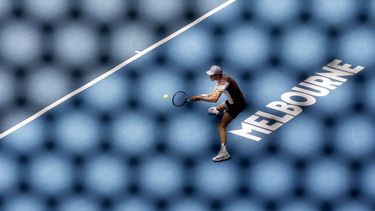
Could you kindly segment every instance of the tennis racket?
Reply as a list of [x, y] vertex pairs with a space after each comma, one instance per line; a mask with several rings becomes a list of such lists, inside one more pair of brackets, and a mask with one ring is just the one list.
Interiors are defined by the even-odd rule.
[[180, 107], [184, 105], [188, 102], [191, 101], [191, 98], [187, 96], [187, 94], [183, 91], [177, 91], [173, 96], [172, 100], [172, 104], [176, 107]]

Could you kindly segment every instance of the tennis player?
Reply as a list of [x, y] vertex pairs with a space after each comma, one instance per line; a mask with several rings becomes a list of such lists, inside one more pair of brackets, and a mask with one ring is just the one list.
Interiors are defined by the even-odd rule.
[[240, 113], [246, 108], [246, 102], [240, 89], [238, 85], [235, 80], [230, 77], [229, 75], [223, 74], [222, 69], [218, 66], [214, 65], [206, 72], [209, 76], [212, 81], [216, 81], [216, 85], [213, 92], [209, 94], [204, 94], [197, 96], [193, 96], [191, 99], [194, 101], [203, 101], [212, 102], [216, 103], [222, 94], [223, 92], [226, 96], [227, 100], [215, 107], [210, 107], [208, 110], [209, 114], [220, 115], [218, 114], [223, 114], [220, 121], [218, 125], [218, 129], [221, 143], [221, 148], [217, 156], [213, 157], [212, 161], [223, 161], [229, 159], [230, 155], [227, 150], [226, 145], [227, 136], [226, 135], [226, 128], [231, 121]]

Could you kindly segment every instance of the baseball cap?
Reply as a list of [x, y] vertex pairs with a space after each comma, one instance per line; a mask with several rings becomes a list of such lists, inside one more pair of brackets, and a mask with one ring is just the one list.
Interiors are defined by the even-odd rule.
[[222, 74], [222, 70], [219, 66], [215, 65], [214, 65], [207, 71], [206, 72], [207, 74], [211, 76], [211, 75]]

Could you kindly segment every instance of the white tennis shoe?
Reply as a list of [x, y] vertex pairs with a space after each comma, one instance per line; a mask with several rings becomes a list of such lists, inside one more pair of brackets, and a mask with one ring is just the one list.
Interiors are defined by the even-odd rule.
[[222, 147], [219, 152], [216, 156], [211, 159], [215, 162], [223, 161], [226, 160], [230, 158], [230, 155], [226, 149], [227, 148], [224, 148]]
[[218, 115], [220, 112], [215, 108], [217, 107], [211, 107], [208, 109], [208, 113], [212, 115]]

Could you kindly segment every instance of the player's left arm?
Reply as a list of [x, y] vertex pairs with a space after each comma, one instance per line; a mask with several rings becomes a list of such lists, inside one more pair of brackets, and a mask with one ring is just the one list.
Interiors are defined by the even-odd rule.
[[216, 90], [212, 93], [207, 95], [193, 96], [192, 99], [194, 101], [198, 101], [200, 100], [208, 102], [212, 102], [216, 103], [220, 97], [223, 91], [216, 89], [218, 90]]
[[215, 89], [213, 93], [207, 95], [193, 96], [192, 99], [193, 101], [197, 101], [200, 100], [208, 102], [212, 102], [216, 103], [221, 96], [221, 95], [229, 85], [228, 81], [223, 84], [221, 84], [215, 87]]

